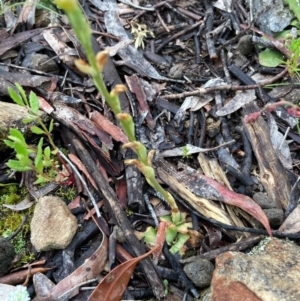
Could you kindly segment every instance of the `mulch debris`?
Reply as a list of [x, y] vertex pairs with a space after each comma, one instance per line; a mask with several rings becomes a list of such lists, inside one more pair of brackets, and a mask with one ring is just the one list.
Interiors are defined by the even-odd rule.
[[[93, 46], [95, 54], [107, 48], [110, 56], [103, 72], [105, 83], [111, 90], [116, 84], [125, 84], [129, 91], [120, 95], [122, 111], [131, 113], [136, 127], [136, 137], [150, 150], [156, 151], [152, 162], [159, 180], [173, 196], [190, 224], [189, 238], [177, 255], [171, 254], [167, 243], [163, 244], [156, 265], [149, 256], [136, 265], [136, 261], [122, 269], [120, 264], [141, 256], [151, 249], [150, 245], [138, 239], [134, 231], [144, 232], [149, 225], [155, 226], [154, 220], [171, 212], [160, 197], [148, 184], [135, 165], [124, 165], [124, 160], [135, 158], [133, 151], [121, 147], [128, 140], [91, 80], [75, 68], [74, 61], [78, 58], [85, 59], [85, 55], [63, 13], [50, 3], [48, 9], [33, 3], [5, 8], [0, 18], [0, 87], [1, 103], [10, 102], [7, 89], [17, 82], [28, 92], [33, 91], [47, 104], [51, 106], [44, 109], [55, 122], [54, 140], [73, 157], [72, 161], [87, 181], [89, 190], [97, 201], [101, 217], [95, 214], [89, 194], [75, 173], [57, 184], [76, 188], [76, 198], [68, 200], [70, 209], [77, 219], [80, 227], [67, 249], [35, 253], [37, 259], [47, 259], [38, 267], [24, 268], [22, 277], [7, 273], [4, 283], [15, 285], [25, 283], [33, 300], [96, 300], [95, 290], [91, 298], [92, 287], [99, 289], [99, 272], [102, 278], [116, 267], [121, 268], [114, 275], [112, 291], [124, 285], [117, 275], [125, 276], [127, 268], [130, 272], [129, 283], [125, 285], [123, 299], [140, 300], [161, 299], [168, 291], [170, 300], [191, 300], [200, 296], [200, 289], [187, 277], [181, 260], [194, 256], [213, 262], [223, 252], [248, 250], [266, 236], [299, 240], [298, 216], [299, 184], [299, 146], [298, 115], [292, 116], [288, 106], [275, 104], [283, 99], [296, 105], [298, 100], [298, 77], [290, 74], [286, 65], [268, 68], [260, 64], [258, 55], [262, 48], [276, 49], [289, 58], [290, 53], [285, 43], [275, 37], [270, 28], [258, 27], [261, 21], [251, 20], [248, 1], [170, 1], [93, 0], [80, 2], [93, 30]], [[19, 182], [22, 175], [16, 174], [14, 179], [7, 176], [6, 162], [13, 154], [5, 150], [1, 156], [1, 183]], [[33, 184], [34, 178], [24, 182], [33, 199], [50, 193], [55, 194], [57, 185], [42, 193]], [[33, 282], [30, 277], [34, 270], [45, 273], [47, 281], [39, 273]], [[102, 256], [101, 269], [92, 262], [98, 256]], [[41, 286], [50, 279], [54, 282], [41, 293]], [[81, 284], [90, 290], [77, 290]], [[35, 17], [29, 11], [36, 12]]]

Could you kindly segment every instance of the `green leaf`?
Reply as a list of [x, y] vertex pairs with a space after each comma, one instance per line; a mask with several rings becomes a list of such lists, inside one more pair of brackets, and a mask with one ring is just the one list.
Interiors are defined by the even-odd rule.
[[45, 159], [41, 162], [43, 162], [44, 169], [46, 167], [51, 167], [53, 165], [51, 160], [49, 159]]
[[177, 240], [175, 244], [174, 243], [170, 249], [170, 252], [173, 254], [179, 253], [182, 256], [184, 253], [183, 248], [185, 244], [188, 240], [191, 237], [187, 234], [183, 234], [179, 233], [177, 236]]
[[22, 121], [24, 124], [28, 124], [28, 123], [32, 122], [38, 118], [35, 116], [32, 117], [30, 117], [22, 119]]
[[35, 168], [36, 166], [38, 172], [41, 173], [43, 172], [43, 162], [42, 164], [43, 150], [42, 148], [43, 144], [43, 138], [41, 138], [38, 144], [36, 157], [35, 158], [35, 162], [34, 160]]
[[26, 167], [30, 167], [30, 169], [32, 169], [31, 166], [32, 163], [28, 156], [25, 156], [21, 154], [17, 154], [16, 156], [19, 161], [20, 165], [20, 166], [24, 167], [28, 166]]
[[154, 245], [155, 245], [157, 231], [151, 226], [149, 226], [144, 233], [144, 241], [149, 244]]
[[40, 175], [39, 175], [37, 179], [33, 184], [39, 184], [43, 183], [48, 182], [48, 179]]
[[47, 146], [44, 150], [44, 154], [46, 158], [50, 158], [51, 152], [51, 150], [49, 146]]
[[19, 172], [31, 170], [31, 167], [27, 166], [22, 166], [19, 161], [15, 160], [9, 160], [6, 165], [11, 169], [17, 171], [21, 171]]
[[267, 49], [259, 53], [259, 62], [262, 66], [271, 67], [276, 67], [281, 64], [283, 63], [283, 56], [280, 52], [276, 50]]
[[167, 229], [166, 234], [166, 241], [168, 245], [172, 245], [173, 242], [178, 233], [177, 228], [174, 224], [170, 224]]
[[[291, 21], [290, 26], [293, 26], [297, 28], [297, 29], [300, 29], [300, 22], [297, 20], [295, 19]], [[299, 34], [299, 30], [298, 31], [298, 36]]]
[[53, 130], [54, 125], [54, 121], [52, 118], [49, 125], [49, 130], [48, 130], [50, 134]]
[[300, 8], [299, 1], [297, 0], [284, 0], [284, 3], [288, 4], [290, 8], [293, 12], [298, 20], [299, 22], [300, 20]]
[[29, 98], [30, 106], [30, 107], [33, 112], [33, 113], [37, 114], [39, 109], [39, 101], [36, 94], [35, 93], [31, 91], [30, 94]]
[[35, 166], [36, 168], [38, 173], [43, 173], [44, 165], [42, 160], [38, 161], [36, 158], [35, 162]]
[[14, 148], [15, 142], [8, 140], [4, 140], [4, 142], [8, 147], [13, 148]]
[[25, 140], [24, 136], [21, 131], [18, 130], [13, 128], [10, 128], [10, 135], [8, 137], [10, 140], [15, 141], [19, 141], [26, 145], [27, 145]]
[[18, 141], [17, 140], [14, 144], [14, 148], [17, 154], [20, 154], [26, 157], [28, 157], [28, 152], [26, 147], [27, 146], [23, 144]]
[[17, 104], [24, 107], [25, 105], [22, 99], [18, 93], [16, 93], [14, 89], [10, 87], [9, 86], [8, 91], [10, 96], [16, 104]]
[[27, 106], [29, 105], [28, 102], [26, 94], [23, 88], [20, 84], [16, 83], [15, 84], [15, 85], [22, 97], [24, 101]]
[[37, 126], [34, 126], [30, 127], [31, 132], [35, 134], [44, 134], [45, 132], [45, 131]]

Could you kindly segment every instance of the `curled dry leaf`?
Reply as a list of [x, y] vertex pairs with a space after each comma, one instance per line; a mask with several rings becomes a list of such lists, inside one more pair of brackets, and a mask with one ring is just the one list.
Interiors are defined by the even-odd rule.
[[166, 239], [167, 223], [165, 222], [160, 222], [158, 226], [156, 238], [156, 245], [158, 246], [156, 250], [154, 251], [153, 256], [153, 263], [156, 264], [158, 263], [159, 257], [162, 251], [163, 246]]
[[107, 301], [117, 301], [121, 300], [123, 293], [126, 288], [135, 267], [140, 260], [146, 257], [157, 250], [159, 247], [158, 245], [145, 254], [127, 261], [123, 263], [111, 271], [102, 281], [96, 288], [91, 295], [87, 301], [100, 301], [98, 300]]

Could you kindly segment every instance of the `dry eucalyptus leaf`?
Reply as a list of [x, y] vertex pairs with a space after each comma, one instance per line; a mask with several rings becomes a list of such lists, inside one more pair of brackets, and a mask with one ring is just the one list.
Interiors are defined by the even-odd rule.
[[236, 111], [242, 107], [246, 104], [256, 99], [255, 92], [255, 90], [245, 90], [247, 91], [238, 92], [229, 102], [216, 112], [217, 115], [220, 116], [225, 116], [232, 113]]

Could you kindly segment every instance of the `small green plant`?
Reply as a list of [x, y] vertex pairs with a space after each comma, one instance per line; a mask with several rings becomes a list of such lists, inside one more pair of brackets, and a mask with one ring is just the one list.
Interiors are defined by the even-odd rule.
[[300, 73], [299, 75], [300, 69], [298, 66], [299, 65], [300, 51], [300, 38], [295, 39], [291, 38], [286, 40], [286, 44], [291, 53], [290, 57], [287, 59], [285, 63], [287, 67], [289, 73], [292, 78], [295, 74], [300, 80]]
[[131, 32], [133, 35], [135, 39], [135, 48], [139, 48], [140, 46], [143, 50], [145, 46], [144, 44], [144, 40], [147, 36], [148, 34], [154, 37], [154, 33], [150, 30], [148, 30], [146, 25], [144, 24], [140, 24], [134, 21], [132, 21], [130, 22], [131, 26]]
[[183, 159], [189, 159], [190, 157], [189, 150], [187, 145], [185, 145], [182, 149], [182, 155]]
[[163, 283], [165, 287], [164, 294], [167, 295], [168, 295], [169, 291], [169, 283], [167, 279], [165, 279], [164, 278]]
[[52, 139], [51, 134], [53, 130], [53, 119], [51, 119], [48, 128], [44, 123], [38, 113], [39, 109], [39, 101], [35, 93], [31, 92], [28, 99], [24, 90], [19, 84], [15, 84], [18, 94], [13, 88], [9, 87], [9, 96], [19, 105], [27, 108], [30, 117], [21, 120], [26, 124], [34, 122], [39, 125], [29, 125], [31, 132], [35, 134], [46, 136], [52, 148], [52, 151], [49, 146], [43, 147], [44, 138], [41, 137], [36, 147], [32, 145], [28, 145], [22, 132], [17, 129], [11, 128], [8, 139], [4, 140], [6, 145], [15, 150], [16, 154], [16, 160], [11, 159], [7, 162], [7, 166], [14, 171], [26, 171], [31, 170], [35, 172], [37, 176], [37, 180], [33, 184], [43, 183], [49, 181], [53, 181], [53, 176], [48, 176], [49, 170], [53, 170], [55, 175], [60, 179], [61, 174], [57, 160], [55, 160], [53, 155], [57, 154], [57, 149]]
[[[160, 216], [159, 220], [167, 223], [166, 238], [166, 242], [170, 247], [170, 251], [173, 255], [177, 253], [181, 256], [185, 254], [185, 243], [189, 240], [190, 236], [189, 231], [192, 227], [192, 222], [186, 222], [186, 214], [182, 213], [181, 216], [181, 220], [173, 221], [172, 215]], [[145, 242], [151, 246], [155, 246], [156, 240], [157, 231], [153, 226], [148, 226], [145, 232], [135, 232], [139, 239], [144, 239]]]
[[[22, 120], [25, 124], [33, 122], [37, 123], [40, 126], [32, 125], [30, 127], [31, 132], [38, 135], [42, 134], [46, 136], [50, 145], [43, 148], [43, 137], [39, 141], [37, 147], [28, 145], [22, 132], [16, 129], [10, 129], [10, 134], [4, 142], [10, 147], [15, 150], [17, 160], [9, 160], [7, 164], [12, 170], [21, 172], [31, 170], [36, 173], [37, 179], [33, 184], [41, 184], [49, 181], [69, 184], [73, 183], [73, 176], [71, 172], [64, 162], [68, 162], [79, 178], [86, 189], [89, 196], [94, 206], [97, 216], [101, 216], [100, 212], [95, 199], [89, 190], [86, 183], [71, 161], [65, 156], [63, 152], [56, 147], [52, 138], [53, 124], [53, 120], [51, 119], [48, 129], [38, 114], [39, 108], [39, 101], [35, 93], [31, 91], [28, 100], [24, 90], [17, 82], [15, 85], [18, 93], [13, 89], [9, 87], [9, 95], [16, 103], [24, 107], [26, 107], [30, 116]], [[54, 154], [62, 164], [62, 170], [59, 169], [58, 161], [53, 158]], [[67, 183], [65, 182], [66, 178], [69, 178]]]
[[175, 202], [170, 193], [163, 189], [156, 179], [154, 170], [151, 164], [153, 152], [148, 153], [146, 147], [140, 142], [136, 140], [135, 131], [135, 127], [132, 116], [130, 114], [122, 112], [119, 98], [119, 94], [126, 91], [126, 87], [123, 85], [117, 85], [109, 92], [104, 82], [102, 72], [107, 59], [108, 54], [107, 51], [100, 52], [95, 56], [92, 46], [91, 37], [91, 30], [88, 22], [84, 16], [82, 11], [78, 4], [77, 0], [55, 0], [56, 4], [62, 9], [64, 10], [77, 37], [84, 49], [87, 57], [88, 62], [78, 59], [75, 63], [78, 69], [84, 73], [89, 74], [92, 78], [95, 85], [115, 115], [128, 138], [130, 142], [122, 146], [125, 148], [131, 147], [138, 157], [138, 159], [125, 160], [125, 164], [133, 164], [137, 166], [139, 170], [143, 173], [149, 185], [159, 192], [168, 203], [172, 210], [173, 217], [176, 221], [181, 220], [181, 215]]
[[290, 33], [284, 33], [283, 37], [285, 41], [284, 46], [288, 49], [289, 53], [289, 57], [285, 60], [284, 59], [282, 53], [275, 49], [266, 49], [259, 53], [259, 61], [261, 65], [268, 67], [276, 67], [280, 65], [285, 65], [290, 76], [292, 77], [296, 75], [299, 80], [300, 78], [300, 70], [299, 66], [300, 52], [300, 37], [296, 38]]

